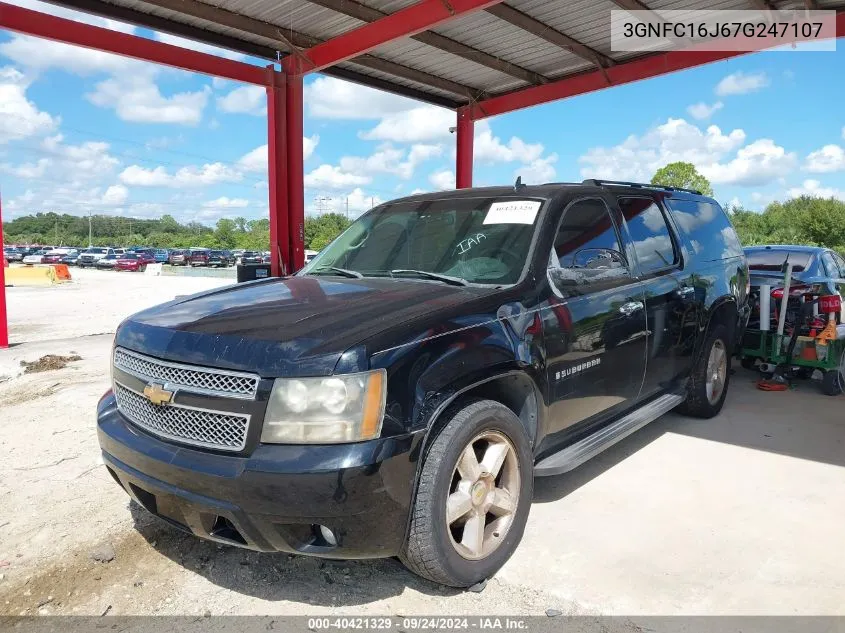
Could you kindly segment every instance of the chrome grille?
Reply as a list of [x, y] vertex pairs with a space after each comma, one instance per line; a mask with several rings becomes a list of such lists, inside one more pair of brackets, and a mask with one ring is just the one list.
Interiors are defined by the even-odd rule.
[[114, 353], [114, 365], [120, 369], [145, 380], [153, 380], [175, 388], [181, 387], [194, 392], [217, 396], [250, 399], [255, 399], [259, 379], [256, 375], [168, 362], [142, 355], [117, 347]]
[[120, 384], [115, 382], [114, 391], [118, 407], [122, 414], [139, 427], [163, 438], [208, 448], [230, 451], [240, 451], [245, 447], [249, 416], [205, 410], [177, 405], [155, 406], [147, 398]]

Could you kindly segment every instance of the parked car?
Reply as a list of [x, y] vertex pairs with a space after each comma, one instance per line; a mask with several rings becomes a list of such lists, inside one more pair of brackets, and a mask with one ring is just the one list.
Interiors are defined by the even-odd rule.
[[66, 265], [73, 266], [77, 264], [80, 253], [78, 250], [74, 249], [67, 254], [62, 257], [59, 262]]
[[60, 248], [59, 249], [55, 249], [45, 254], [42, 259], [42, 263], [49, 264], [56, 264], [61, 263], [61, 259], [67, 255], [71, 253], [75, 253], [76, 249]]
[[188, 259], [190, 266], [207, 266], [209, 262], [209, 257], [210, 251], [207, 249], [193, 249], [189, 251]]
[[306, 264], [311, 262], [319, 253], [320, 252], [306, 249], [305, 252], [305, 260]]
[[127, 271], [142, 272], [146, 270], [148, 263], [151, 263], [143, 253], [125, 253], [125, 254], [118, 256], [114, 268], [119, 271]]
[[228, 251], [218, 250], [212, 250], [208, 252], [207, 259], [207, 265], [217, 267], [229, 267], [232, 263], [232, 255]]
[[47, 249], [41, 249], [23, 257], [23, 263], [29, 265], [38, 264], [42, 264], [45, 256], [51, 251]]
[[260, 252], [254, 251], [245, 251], [241, 258], [241, 264], [263, 264], [265, 260], [263, 256]]
[[102, 259], [108, 255], [114, 254], [113, 249], [102, 247], [91, 247], [80, 253], [77, 264], [80, 268], [93, 267]]
[[118, 260], [121, 256], [115, 253], [112, 253], [107, 255], [96, 261], [95, 266], [97, 269], [106, 270], [112, 270], [116, 267]]
[[169, 257], [170, 253], [168, 249], [154, 249], [153, 253], [154, 259], [156, 263], [169, 263]]
[[17, 248], [8, 247], [3, 249], [3, 254], [7, 261], [11, 263], [16, 262], [20, 262], [23, 260], [24, 254], [22, 250]]
[[[492, 576], [520, 543], [532, 500], [534, 477], [565, 473], [671, 409], [708, 419], [721, 411], [731, 378], [731, 351], [748, 318], [746, 259], [729, 219], [715, 200], [687, 190], [591, 180], [580, 184], [501, 187], [424, 194], [376, 207], [359, 218], [310, 265], [292, 277], [231, 286], [148, 309], [123, 321], [116, 332], [112, 367], [113, 387], [98, 404], [98, 436], [108, 472], [147, 510], [203, 538], [263, 551], [287, 551], [336, 559], [398, 556], [412, 571], [441, 584], [464, 587]], [[613, 321], [630, 334], [606, 341]]]
[[237, 249], [233, 251], [232, 252], [232, 257], [234, 265], [241, 264], [241, 257], [242, 257], [244, 252], [246, 252], [242, 249]]
[[[802, 296], [839, 295], [845, 300], [845, 259], [835, 251], [824, 247], [789, 245], [763, 245], [744, 248], [750, 270], [751, 298], [753, 309], [750, 324], [756, 330], [760, 325], [759, 294], [761, 285], [767, 285], [770, 289], [770, 326], [777, 323], [777, 315], [783, 295], [785, 276], [784, 268], [787, 261], [793, 265], [790, 289], [785, 322], [790, 324], [795, 322], [798, 317]], [[845, 323], [845, 314], [841, 314], [839, 323]]]
[[178, 249], [170, 252], [168, 262], [172, 266], [186, 266], [188, 262], [188, 251]]

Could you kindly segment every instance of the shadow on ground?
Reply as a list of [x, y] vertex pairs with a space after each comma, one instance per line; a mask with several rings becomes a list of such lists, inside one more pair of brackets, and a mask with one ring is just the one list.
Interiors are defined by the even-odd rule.
[[182, 532], [150, 514], [132, 500], [129, 505], [135, 528], [155, 550], [177, 564], [198, 574], [217, 586], [245, 595], [269, 601], [289, 601], [320, 606], [351, 606], [365, 604], [399, 595], [408, 588], [429, 596], [446, 597], [457, 595], [460, 591], [425, 580], [411, 573], [396, 559], [349, 561], [339, 561], [282, 553], [262, 553], [203, 540]]

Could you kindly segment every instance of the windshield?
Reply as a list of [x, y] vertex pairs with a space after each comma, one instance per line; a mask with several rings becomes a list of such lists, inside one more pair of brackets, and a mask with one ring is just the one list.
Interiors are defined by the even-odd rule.
[[138, 259], [138, 255], [134, 253], [128, 253], [121, 256], [121, 259], [128, 260], [136, 260]]
[[749, 269], [753, 270], [781, 272], [781, 268], [788, 256], [789, 262], [793, 264], [793, 272], [801, 272], [807, 269], [813, 256], [812, 252], [799, 252], [782, 249], [766, 249], [768, 250], [752, 251], [746, 252]]
[[394, 203], [379, 207], [361, 217], [304, 268], [301, 274], [329, 274], [340, 269], [366, 276], [405, 276], [409, 273], [432, 273], [481, 284], [512, 284], [519, 280], [527, 259], [541, 201], [520, 199], [489, 197]]

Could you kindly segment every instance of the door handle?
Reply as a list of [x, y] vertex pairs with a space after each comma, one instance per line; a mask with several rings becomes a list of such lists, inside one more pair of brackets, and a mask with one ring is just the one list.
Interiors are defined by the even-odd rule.
[[687, 298], [692, 296], [695, 292], [695, 288], [690, 286], [686, 286], [676, 290], [676, 295], [680, 298]]
[[628, 302], [621, 305], [618, 309], [619, 313], [625, 316], [629, 316], [640, 310], [644, 309], [644, 303], [637, 301], [632, 302]]

